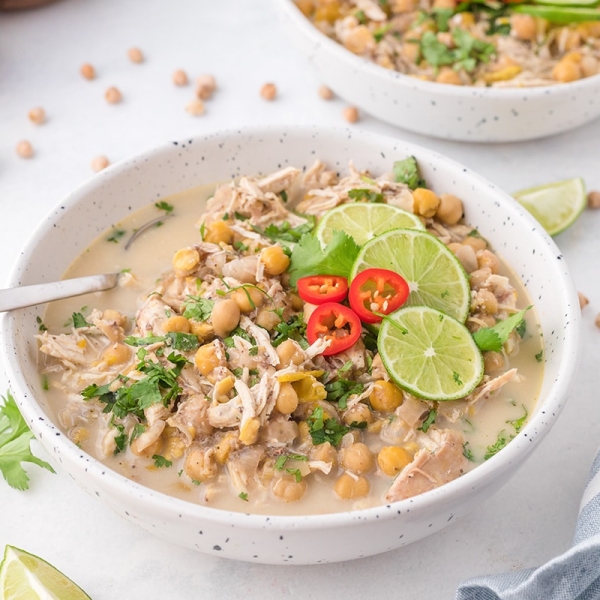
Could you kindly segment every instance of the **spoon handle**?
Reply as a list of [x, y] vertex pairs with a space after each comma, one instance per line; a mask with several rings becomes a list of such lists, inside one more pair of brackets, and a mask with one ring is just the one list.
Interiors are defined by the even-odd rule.
[[65, 298], [81, 295], [92, 292], [107, 290], [113, 288], [118, 284], [119, 273], [88, 276], [54, 282], [12, 288], [0, 290], [0, 312], [36, 305]]

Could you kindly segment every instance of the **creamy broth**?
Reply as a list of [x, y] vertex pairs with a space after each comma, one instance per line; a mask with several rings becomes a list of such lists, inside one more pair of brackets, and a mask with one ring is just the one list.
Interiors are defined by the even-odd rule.
[[[92, 274], [128, 270], [134, 278], [130, 284], [112, 290], [49, 304], [43, 320], [50, 332], [70, 331], [68, 324], [73, 313], [88, 314], [91, 309], [115, 309], [132, 319], [159, 276], [170, 270], [174, 253], [179, 249], [199, 243], [199, 224], [208, 199], [216, 187], [212, 185], [196, 188], [164, 199], [174, 207], [173, 214], [160, 225], [143, 232], [129, 250], [125, 250], [125, 242], [135, 230], [163, 213], [154, 205], [148, 206], [117, 224], [114, 229], [99, 236], [82, 255], [78, 257], [65, 274], [67, 278]], [[83, 449], [116, 471], [146, 486], [182, 499], [223, 509], [264, 514], [311, 514], [336, 512], [379, 505], [393, 478], [369, 475], [371, 491], [368, 497], [354, 500], [342, 500], [332, 492], [336, 469], [327, 475], [320, 472], [312, 473], [306, 492], [298, 501], [290, 502], [274, 499], [267, 489], [249, 492], [247, 498], [242, 498], [232, 491], [224, 473], [208, 483], [190, 482], [189, 478], [181, 476], [183, 459], [174, 459], [169, 468], [158, 468], [152, 459], [134, 456], [128, 445], [123, 452], [105, 457], [102, 452], [103, 431], [97, 426], [106, 418], [101, 412], [101, 407], [88, 413], [84, 428], [88, 437], [79, 435], [82, 426], [73, 427], [65, 410], [65, 394], [56, 385], [56, 373], [45, 373], [51, 406], [63, 427]], [[512, 423], [533, 412], [541, 384], [543, 369], [541, 336], [533, 309], [526, 316], [527, 333], [521, 342], [517, 353], [509, 357], [506, 369], [517, 367], [520, 381], [508, 383], [457, 426], [464, 435], [475, 461], [468, 464], [470, 469], [481, 463], [487, 448], [495, 444], [502, 431], [509, 437], [517, 433]], [[523, 308], [530, 304], [525, 288], [504, 262], [500, 272], [509, 277], [518, 294], [518, 307]], [[365, 432], [365, 439], [375, 453], [384, 445], [377, 435]], [[116, 230], [126, 232], [115, 242], [107, 241]], [[42, 355], [40, 369], [44, 369], [46, 358]], [[467, 215], [472, 221], [476, 222], [476, 215]]]

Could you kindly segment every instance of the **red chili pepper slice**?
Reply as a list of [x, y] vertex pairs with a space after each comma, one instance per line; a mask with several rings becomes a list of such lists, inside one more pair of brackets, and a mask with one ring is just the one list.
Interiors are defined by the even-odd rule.
[[361, 334], [361, 323], [359, 318], [353, 310], [339, 303], [327, 302], [316, 307], [308, 320], [306, 332], [309, 343], [312, 344], [320, 338], [331, 340], [330, 345], [321, 353], [325, 356], [333, 355], [348, 349], [357, 341]]
[[396, 272], [384, 269], [372, 268], [359, 272], [350, 284], [349, 301], [351, 307], [364, 323], [379, 323], [383, 318], [373, 313], [388, 314], [400, 308], [408, 298], [410, 291], [409, 285], [403, 277]]
[[328, 302], [340, 302], [346, 298], [348, 291], [348, 283], [346, 277], [326, 275], [314, 275], [300, 278], [297, 282], [298, 293], [303, 300], [310, 303], [319, 305]]

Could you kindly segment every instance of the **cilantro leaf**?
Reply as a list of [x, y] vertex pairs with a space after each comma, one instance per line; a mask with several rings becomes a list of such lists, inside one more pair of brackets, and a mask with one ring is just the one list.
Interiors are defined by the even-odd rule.
[[165, 335], [170, 341], [171, 347], [182, 352], [187, 352], [195, 350], [199, 347], [199, 341], [197, 335], [179, 332], [170, 332]]
[[480, 350], [485, 351], [493, 351], [500, 352], [504, 343], [506, 342], [511, 332], [519, 326], [523, 320], [526, 312], [531, 306], [524, 309], [491, 327], [483, 328], [474, 333], [473, 337]]
[[0, 408], [0, 471], [9, 485], [16, 489], [23, 490], [28, 489], [29, 478], [21, 463], [28, 462], [35, 464], [54, 473], [54, 469], [46, 462], [33, 455], [30, 448], [30, 442], [34, 437], [27, 424], [20, 413], [12, 394], [8, 391], [6, 397], [3, 397], [4, 404]]
[[254, 230], [273, 241], [281, 241], [295, 244], [301, 239], [303, 235], [309, 233], [314, 229], [315, 223], [315, 218], [311, 215], [302, 215], [307, 218], [307, 222], [293, 228], [288, 221], [284, 221], [281, 225], [269, 224], [264, 230], [260, 230], [258, 227], [253, 227]]
[[339, 378], [335, 381], [325, 384], [325, 389], [327, 393], [326, 399], [330, 402], [337, 403], [339, 409], [345, 409], [347, 406], [347, 400], [352, 395], [357, 395], [363, 392], [364, 388], [363, 384], [359, 382]]
[[154, 461], [154, 465], [158, 468], [167, 468], [171, 466], [172, 466], [172, 461], [171, 461], [160, 455], [156, 454], [151, 457]]
[[291, 339], [297, 342], [305, 351], [309, 346], [306, 336], [306, 324], [302, 314], [292, 316], [287, 322], [282, 321], [274, 327], [275, 335], [272, 340], [272, 345], [276, 347], [286, 340]]
[[74, 312], [73, 314], [72, 312], [72, 317], [73, 327], [78, 328], [84, 327], [88, 327], [89, 325], [82, 313], [78, 312]]
[[437, 416], [437, 413], [435, 409], [431, 409], [427, 415], [421, 426], [417, 429], [426, 433], [430, 427], [434, 424]]
[[184, 303], [184, 309], [183, 316], [189, 319], [190, 318], [199, 321], [206, 321], [211, 315], [214, 305], [214, 301], [209, 299], [198, 296], [188, 295], [186, 300]]
[[349, 277], [353, 263], [359, 252], [360, 248], [351, 236], [342, 231], [334, 231], [332, 239], [323, 250], [316, 236], [308, 234], [303, 235], [299, 242], [294, 248], [291, 255], [291, 263], [289, 268], [291, 285], [295, 285], [298, 279], [310, 275], [333, 275]]
[[497, 439], [495, 443], [487, 447], [485, 452], [484, 459], [487, 460], [496, 454], [508, 444], [512, 440], [514, 436], [510, 435], [510, 437], [503, 429], [498, 435]]
[[155, 207], [161, 210], [166, 211], [164, 212], [168, 214], [170, 213], [174, 210], [174, 206], [170, 204], [165, 201], [160, 201], [155, 203]]
[[393, 171], [394, 178], [396, 182], [405, 183], [409, 188], [414, 190], [419, 187], [425, 187], [426, 183], [420, 176], [417, 163], [415, 158], [411, 156], [409, 158], [399, 161], [394, 162]]
[[463, 444], [463, 456], [468, 460], [475, 463], [475, 459], [472, 451], [469, 446], [469, 442], [468, 441]]
[[384, 198], [383, 194], [364, 188], [356, 188], [348, 191], [348, 197], [353, 200], [358, 201], [362, 201], [374, 203], [384, 203]]
[[527, 409], [523, 404], [522, 406], [524, 410], [524, 415], [521, 417], [517, 419], [510, 421], [511, 420], [506, 421], [506, 423], [512, 425], [515, 430], [516, 434], [520, 432], [527, 419], [528, 415], [528, 413]]
[[316, 407], [307, 420], [308, 427], [312, 438], [313, 444], [318, 445], [329, 441], [333, 446], [337, 446], [340, 442], [342, 437], [350, 430], [334, 419], [326, 418], [321, 407]]

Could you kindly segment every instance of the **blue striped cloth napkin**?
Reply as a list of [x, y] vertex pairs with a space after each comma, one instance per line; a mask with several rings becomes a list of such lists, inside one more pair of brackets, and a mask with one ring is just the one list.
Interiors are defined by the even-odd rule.
[[599, 450], [592, 466], [587, 486], [582, 498], [573, 545], [569, 550], [540, 567], [499, 574], [476, 577], [461, 583], [457, 589], [455, 600], [600, 600], [600, 452]]

